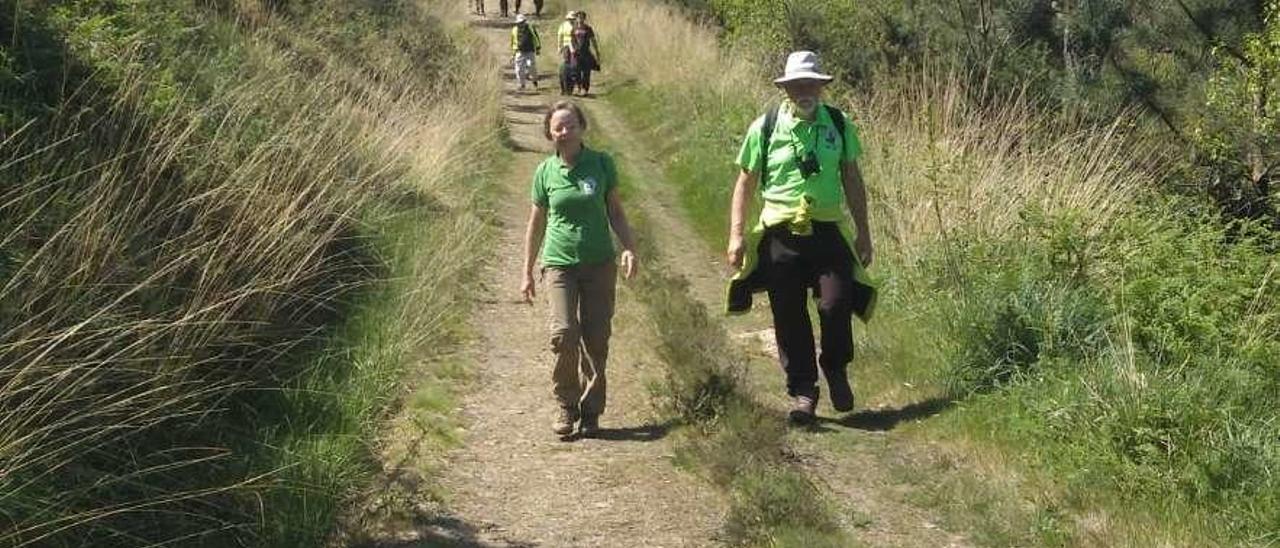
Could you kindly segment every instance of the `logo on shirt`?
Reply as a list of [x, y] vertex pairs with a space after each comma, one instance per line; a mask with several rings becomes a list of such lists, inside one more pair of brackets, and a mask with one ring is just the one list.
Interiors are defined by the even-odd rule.
[[598, 186], [597, 181], [592, 177], [586, 177], [580, 181], [580, 188], [583, 193], [589, 196], [594, 195]]
[[829, 148], [835, 148], [838, 136], [835, 130], [829, 127], [824, 127], [824, 140]]

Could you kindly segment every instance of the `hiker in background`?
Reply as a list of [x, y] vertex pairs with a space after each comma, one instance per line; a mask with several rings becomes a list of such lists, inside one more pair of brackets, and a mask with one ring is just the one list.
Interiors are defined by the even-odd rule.
[[521, 12], [522, 0], [514, 0], [514, 13], [517, 15], [521, 14]]
[[[619, 264], [626, 279], [634, 277], [638, 266], [633, 235], [622, 206], [615, 164], [609, 154], [586, 147], [582, 139], [588, 123], [578, 105], [562, 100], [551, 106], [544, 118], [544, 135], [554, 144], [555, 153], [543, 161], [535, 171], [532, 183], [532, 205], [525, 238], [521, 293], [526, 302], [532, 303], [535, 293], [534, 265], [540, 262], [551, 314], [550, 349], [556, 357], [553, 372], [553, 393], [559, 408], [553, 423], [553, 432], [563, 436], [571, 434], [577, 422], [579, 434], [587, 438], [595, 433], [606, 404], [606, 367]], [[623, 248], [617, 265], [611, 230]]]
[[[736, 314], [751, 309], [752, 293], [767, 290], [781, 365], [786, 375], [788, 393], [792, 400], [788, 417], [796, 424], [812, 423], [819, 395], [817, 368], [821, 366], [835, 411], [844, 412], [854, 409], [854, 398], [847, 374], [853, 354], [852, 315], [869, 322], [877, 295], [864, 270], [873, 260], [873, 248], [867, 219], [866, 190], [856, 161], [861, 151], [857, 129], [842, 111], [821, 101], [822, 90], [833, 77], [820, 73], [816, 54], [800, 50], [789, 55], [783, 76], [774, 80], [788, 98], [751, 123], [735, 163], [741, 168], [733, 189], [727, 262], [738, 270], [730, 284], [727, 312]], [[811, 288], [817, 305], [821, 335], [821, 355], [815, 360], [814, 336], [807, 302]], [[747, 233], [744, 226], [752, 198], [759, 191], [764, 202], [758, 223]], [[852, 227], [844, 208], [852, 213]]]
[[535, 90], [538, 86], [538, 78], [536, 68], [536, 55], [540, 53], [541, 47], [540, 39], [535, 26], [528, 23], [525, 14], [516, 14], [515, 23], [512, 29], [511, 44], [514, 55], [514, 65], [516, 78], [520, 89], [525, 89], [525, 80], [531, 80]]
[[500, 16], [504, 18], [508, 17], [509, 9], [509, 4], [508, 0], [499, 0], [499, 4]]
[[484, 0], [472, 0], [472, 9], [473, 13], [477, 15], [484, 16], [485, 14]]
[[535, 16], [540, 18], [542, 16], [542, 12], [544, 5], [544, 0], [534, 0], [535, 13], [534, 14]]
[[576, 86], [581, 89], [584, 96], [589, 95], [591, 83], [591, 72], [600, 70], [598, 46], [594, 31], [587, 23], [587, 15], [585, 11], [577, 11], [571, 42], [571, 54], [573, 58], [574, 78]]
[[571, 9], [566, 15], [564, 20], [558, 28], [557, 33], [558, 46], [561, 62], [559, 69], [559, 78], [561, 95], [570, 95], [575, 87], [575, 76], [576, 68], [573, 63], [572, 46], [573, 33], [577, 14]]

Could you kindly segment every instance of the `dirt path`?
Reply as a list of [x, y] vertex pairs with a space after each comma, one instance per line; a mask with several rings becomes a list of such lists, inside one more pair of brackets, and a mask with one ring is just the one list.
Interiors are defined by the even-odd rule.
[[[722, 519], [724, 503], [697, 479], [672, 467], [667, 425], [655, 421], [644, 383], [657, 374], [656, 359], [645, 351], [645, 322], [622, 288], [611, 351], [609, 409], [601, 419], [602, 430], [598, 438], [563, 442], [550, 431], [554, 408], [550, 395], [550, 361], [545, 304], [525, 305], [515, 298], [522, 257], [522, 239], [527, 213], [529, 176], [549, 151], [540, 126], [545, 105], [556, 97], [555, 82], [544, 54], [540, 91], [516, 90], [508, 63], [504, 63], [506, 125], [513, 151], [498, 211], [501, 229], [494, 260], [485, 271], [485, 299], [478, 306], [475, 323], [481, 335], [477, 350], [480, 370], [462, 411], [466, 430], [464, 446], [450, 455], [439, 482], [448, 494], [446, 506], [451, 518], [432, 520], [398, 545], [537, 546], [701, 546], [714, 544]], [[473, 25], [496, 57], [507, 59], [509, 27], [490, 18]], [[543, 36], [554, 36], [554, 30], [543, 29]]]
[[[656, 336], [645, 312], [624, 284], [621, 288], [611, 355], [609, 404], [600, 438], [564, 442], [551, 433], [550, 361], [545, 304], [525, 305], [516, 300], [530, 174], [549, 151], [540, 123], [546, 105], [559, 98], [548, 54], [541, 57], [541, 90], [517, 90], [507, 62], [509, 23], [489, 19], [472, 22], [496, 58], [503, 59], [505, 123], [512, 152], [496, 203], [500, 235], [485, 273], [474, 321], [479, 337], [473, 352], [477, 366], [472, 392], [463, 401], [464, 442], [437, 470], [445, 507], [424, 509], [411, 526], [385, 532], [372, 546], [626, 547], [715, 546], [727, 505], [708, 484], [673, 467], [669, 426], [656, 420], [645, 386], [662, 375], [663, 366], [652, 349]], [[928, 459], [930, 449], [889, 432], [900, 412], [883, 410], [825, 422], [816, 432], [793, 431], [790, 440], [795, 460], [840, 508], [838, 514], [857, 540], [871, 546], [968, 546], [965, 536], [945, 531], [938, 516], [909, 502], [913, 487], [889, 471], [909, 467], [912, 459]], [[574, 98], [587, 109], [595, 132], [606, 135], [611, 151], [638, 185], [646, 185], [627, 208], [643, 211], [651, 226], [648, 232], [663, 256], [644, 263], [687, 279], [692, 296], [714, 311], [720, 309], [725, 277], [719, 254], [696, 236], [646, 142], [603, 100]], [[763, 404], [776, 408], [780, 421], [786, 404], [774, 355], [770, 354], [771, 331], [766, 311], [725, 321], [730, 334], [752, 349], [756, 359], [748, 380]], [[555, 37], [551, 21], [541, 29], [543, 37]], [[608, 93], [606, 80], [593, 91]]]

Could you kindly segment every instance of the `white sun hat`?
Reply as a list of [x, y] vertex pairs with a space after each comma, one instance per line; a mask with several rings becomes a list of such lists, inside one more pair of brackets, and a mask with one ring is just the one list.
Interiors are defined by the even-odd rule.
[[775, 79], [773, 83], [780, 84], [800, 80], [817, 80], [825, 82], [831, 81], [834, 77], [820, 72], [817, 55], [810, 51], [796, 51], [788, 55], [783, 76]]
[[571, 20], [575, 18], [577, 14], [578, 13], [574, 10], [569, 10], [571, 11], [568, 11], [565, 17], [566, 20]]
[[515, 23], [519, 24], [527, 21], [525, 14], [521, 13], [516, 15], [515, 19]]

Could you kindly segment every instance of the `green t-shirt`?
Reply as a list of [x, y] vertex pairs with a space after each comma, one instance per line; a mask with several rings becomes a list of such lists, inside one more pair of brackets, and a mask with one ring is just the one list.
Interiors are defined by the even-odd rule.
[[615, 254], [607, 211], [606, 195], [617, 187], [617, 176], [614, 162], [607, 154], [584, 147], [575, 166], [571, 170], [558, 155], [550, 156], [539, 165], [534, 175], [532, 185], [532, 201], [547, 210], [547, 226], [541, 256], [543, 266], [571, 266], [581, 264], [596, 264], [612, 260]]
[[[793, 105], [787, 100], [779, 110], [769, 145], [768, 173], [761, 176], [761, 190], [765, 208], [796, 208], [803, 196], [808, 194], [813, 200], [814, 219], [835, 222], [831, 215], [841, 215], [845, 198], [841, 178], [841, 163], [855, 161], [862, 151], [856, 126], [845, 115], [845, 136], [841, 139], [825, 105], [818, 106], [816, 119], [812, 122], [801, 119], [792, 114]], [[751, 123], [735, 163], [742, 169], [753, 172], [760, 171], [763, 115]], [[815, 150], [821, 170], [807, 179], [802, 176], [797, 163], [811, 150]]]

